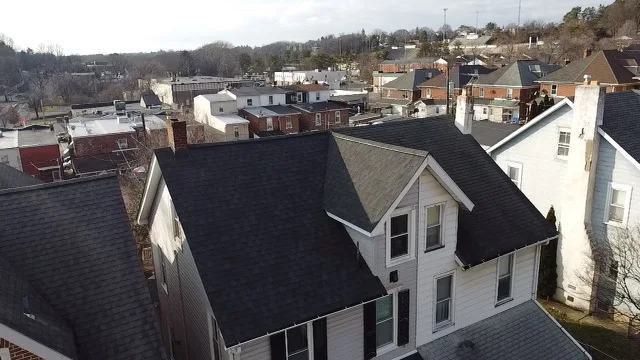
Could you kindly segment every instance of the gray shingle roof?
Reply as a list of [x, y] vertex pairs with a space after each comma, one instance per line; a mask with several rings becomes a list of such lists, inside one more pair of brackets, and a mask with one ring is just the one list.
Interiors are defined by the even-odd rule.
[[42, 182], [36, 178], [2, 163], [0, 163], [0, 190], [8, 189], [27, 186], [39, 184]]
[[323, 207], [324, 180], [330, 134], [326, 132], [313, 133], [190, 147], [187, 151], [175, 154], [169, 149], [156, 150], [155, 154], [187, 239], [205, 289], [227, 346], [246, 341], [377, 297], [386, 293], [384, 286], [365, 264], [358, 264], [356, 247], [342, 224], [328, 217]]
[[327, 211], [369, 232], [373, 230], [426, 159], [427, 151], [418, 151], [337, 134], [330, 139], [325, 183], [324, 206]]
[[0, 191], [0, 219], [0, 256], [10, 259], [24, 277], [74, 331], [77, 359], [164, 359], [160, 337], [153, 313], [150, 297], [116, 176], [101, 176]]
[[489, 74], [480, 76], [476, 84], [483, 85], [521, 87], [536, 86], [535, 81], [544, 75], [554, 72], [560, 68], [558, 65], [550, 65], [537, 60], [518, 60], [508, 65]]
[[520, 126], [516, 124], [506, 124], [488, 121], [474, 121], [472, 127], [472, 135], [478, 143], [484, 146], [493, 146], [513, 132], [519, 129]]
[[560, 83], [582, 83], [584, 80], [584, 75], [591, 75], [593, 80], [605, 84], [617, 84], [638, 83], [639, 81], [632, 78], [636, 75], [623, 66], [627, 64], [623, 60], [634, 58], [629, 54], [614, 50], [601, 50], [586, 58], [570, 63], [565, 67], [538, 80], [541, 82]]
[[607, 93], [605, 99], [602, 130], [606, 133], [631, 156], [640, 163], [640, 140], [637, 138], [640, 133], [640, 91], [629, 91], [631, 92], [613, 93]]
[[418, 69], [409, 72], [390, 82], [380, 88], [390, 89], [407, 90], [414, 91], [419, 90], [418, 86], [427, 80], [433, 77], [437, 76], [443, 72], [436, 69]]
[[286, 94], [293, 91], [284, 89], [277, 87], [243, 87], [230, 89], [228, 91], [233, 94], [237, 96], [257, 96], [261, 95], [282, 94]]
[[466, 327], [419, 347], [418, 350], [425, 360], [540, 360], [558, 359], [567, 360], [585, 360], [589, 359], [582, 349], [567, 336], [562, 330], [534, 301], [531, 300], [479, 322]]

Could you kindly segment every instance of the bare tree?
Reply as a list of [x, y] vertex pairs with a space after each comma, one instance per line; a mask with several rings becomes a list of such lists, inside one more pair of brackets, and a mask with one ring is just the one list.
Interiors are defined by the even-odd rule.
[[0, 113], [0, 127], [5, 128], [6, 128], [10, 125], [15, 125], [19, 123], [20, 117], [19, 113], [17, 111], [14, 106], [9, 106], [4, 112]]

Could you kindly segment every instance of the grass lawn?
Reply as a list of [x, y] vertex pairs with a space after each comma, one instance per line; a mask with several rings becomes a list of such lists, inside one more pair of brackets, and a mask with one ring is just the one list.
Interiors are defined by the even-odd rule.
[[[629, 339], [626, 333], [616, 331], [592, 324], [573, 320], [566, 317], [566, 315], [554, 309], [546, 308], [556, 319], [592, 356], [594, 360], [635, 360], [640, 359], [640, 341]], [[595, 348], [601, 351], [594, 350]]]

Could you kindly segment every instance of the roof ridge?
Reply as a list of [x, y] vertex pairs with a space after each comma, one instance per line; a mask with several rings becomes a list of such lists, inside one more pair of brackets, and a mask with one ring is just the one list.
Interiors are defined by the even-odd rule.
[[334, 137], [348, 141], [354, 142], [365, 145], [381, 148], [383, 149], [416, 156], [424, 157], [426, 158], [428, 156], [429, 152], [423, 150], [419, 150], [398, 146], [392, 145], [371, 140], [364, 139], [352, 136], [336, 133], [331, 133]]
[[83, 177], [60, 181], [47, 183], [38, 184], [8, 189], [0, 190], [0, 195], [22, 192], [47, 188], [60, 187], [73, 184], [86, 182], [95, 181], [108, 178], [115, 178], [117, 175], [114, 173], [110, 173], [108, 174], [104, 174], [92, 176]]
[[[188, 145], [190, 149], [196, 150], [197, 149], [202, 149], [214, 147], [227, 146], [237, 145], [249, 143], [253, 143], [263, 141], [272, 141], [295, 138], [309, 136], [320, 136], [318, 135], [329, 133], [329, 130], [319, 130], [317, 131], [311, 131], [303, 132], [295, 134], [290, 134], [285, 136], [271, 137], [260, 138], [246, 139], [234, 141], [230, 141], [213, 143], [191, 144]], [[162, 150], [170, 147], [157, 149], [154, 151]]]
[[[593, 58], [589, 61], [588, 61], [586, 66], [583, 68], [583, 72], [586, 72], [587, 70], [595, 60], [600, 54], [604, 54], [602, 50], [595, 54], [593, 54]], [[581, 79], [577, 78], [579, 79], [574, 79], [574, 82], [579, 82], [584, 80], [585, 79]], [[608, 60], [606, 58], [605, 56], [605, 60]], [[607, 63], [609, 62], [607, 61], [606, 61]], [[615, 76], [614, 77], [615, 79]]]

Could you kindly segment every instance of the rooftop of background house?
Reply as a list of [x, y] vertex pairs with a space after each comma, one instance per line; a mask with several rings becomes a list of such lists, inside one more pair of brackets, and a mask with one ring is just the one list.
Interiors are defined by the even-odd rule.
[[205, 94], [199, 95], [195, 98], [201, 97], [205, 99], [210, 102], [221, 102], [232, 101], [236, 101], [235, 99], [228, 94], [224, 93], [219, 93], [217, 94]]
[[231, 78], [208, 76], [195, 76], [191, 77], [176, 77], [175, 80], [171, 78], [157, 79], [157, 82], [167, 84], [189, 84], [208, 83], [231, 82], [246, 82], [253, 81], [249, 79], [237, 78]]
[[[72, 138], [99, 136], [111, 134], [126, 133], [134, 133], [136, 128], [142, 128], [142, 119], [141, 115], [130, 114], [128, 118], [126, 113], [120, 115], [112, 114], [96, 118], [92, 117], [78, 117], [70, 120], [67, 129]], [[164, 129], [166, 125], [165, 121], [154, 115], [145, 115], [145, 125], [147, 130]]]
[[247, 124], [250, 122], [249, 121], [239, 116], [230, 114], [222, 114], [218, 115], [210, 115], [209, 118], [214, 121], [218, 121], [228, 125], [241, 124]]

